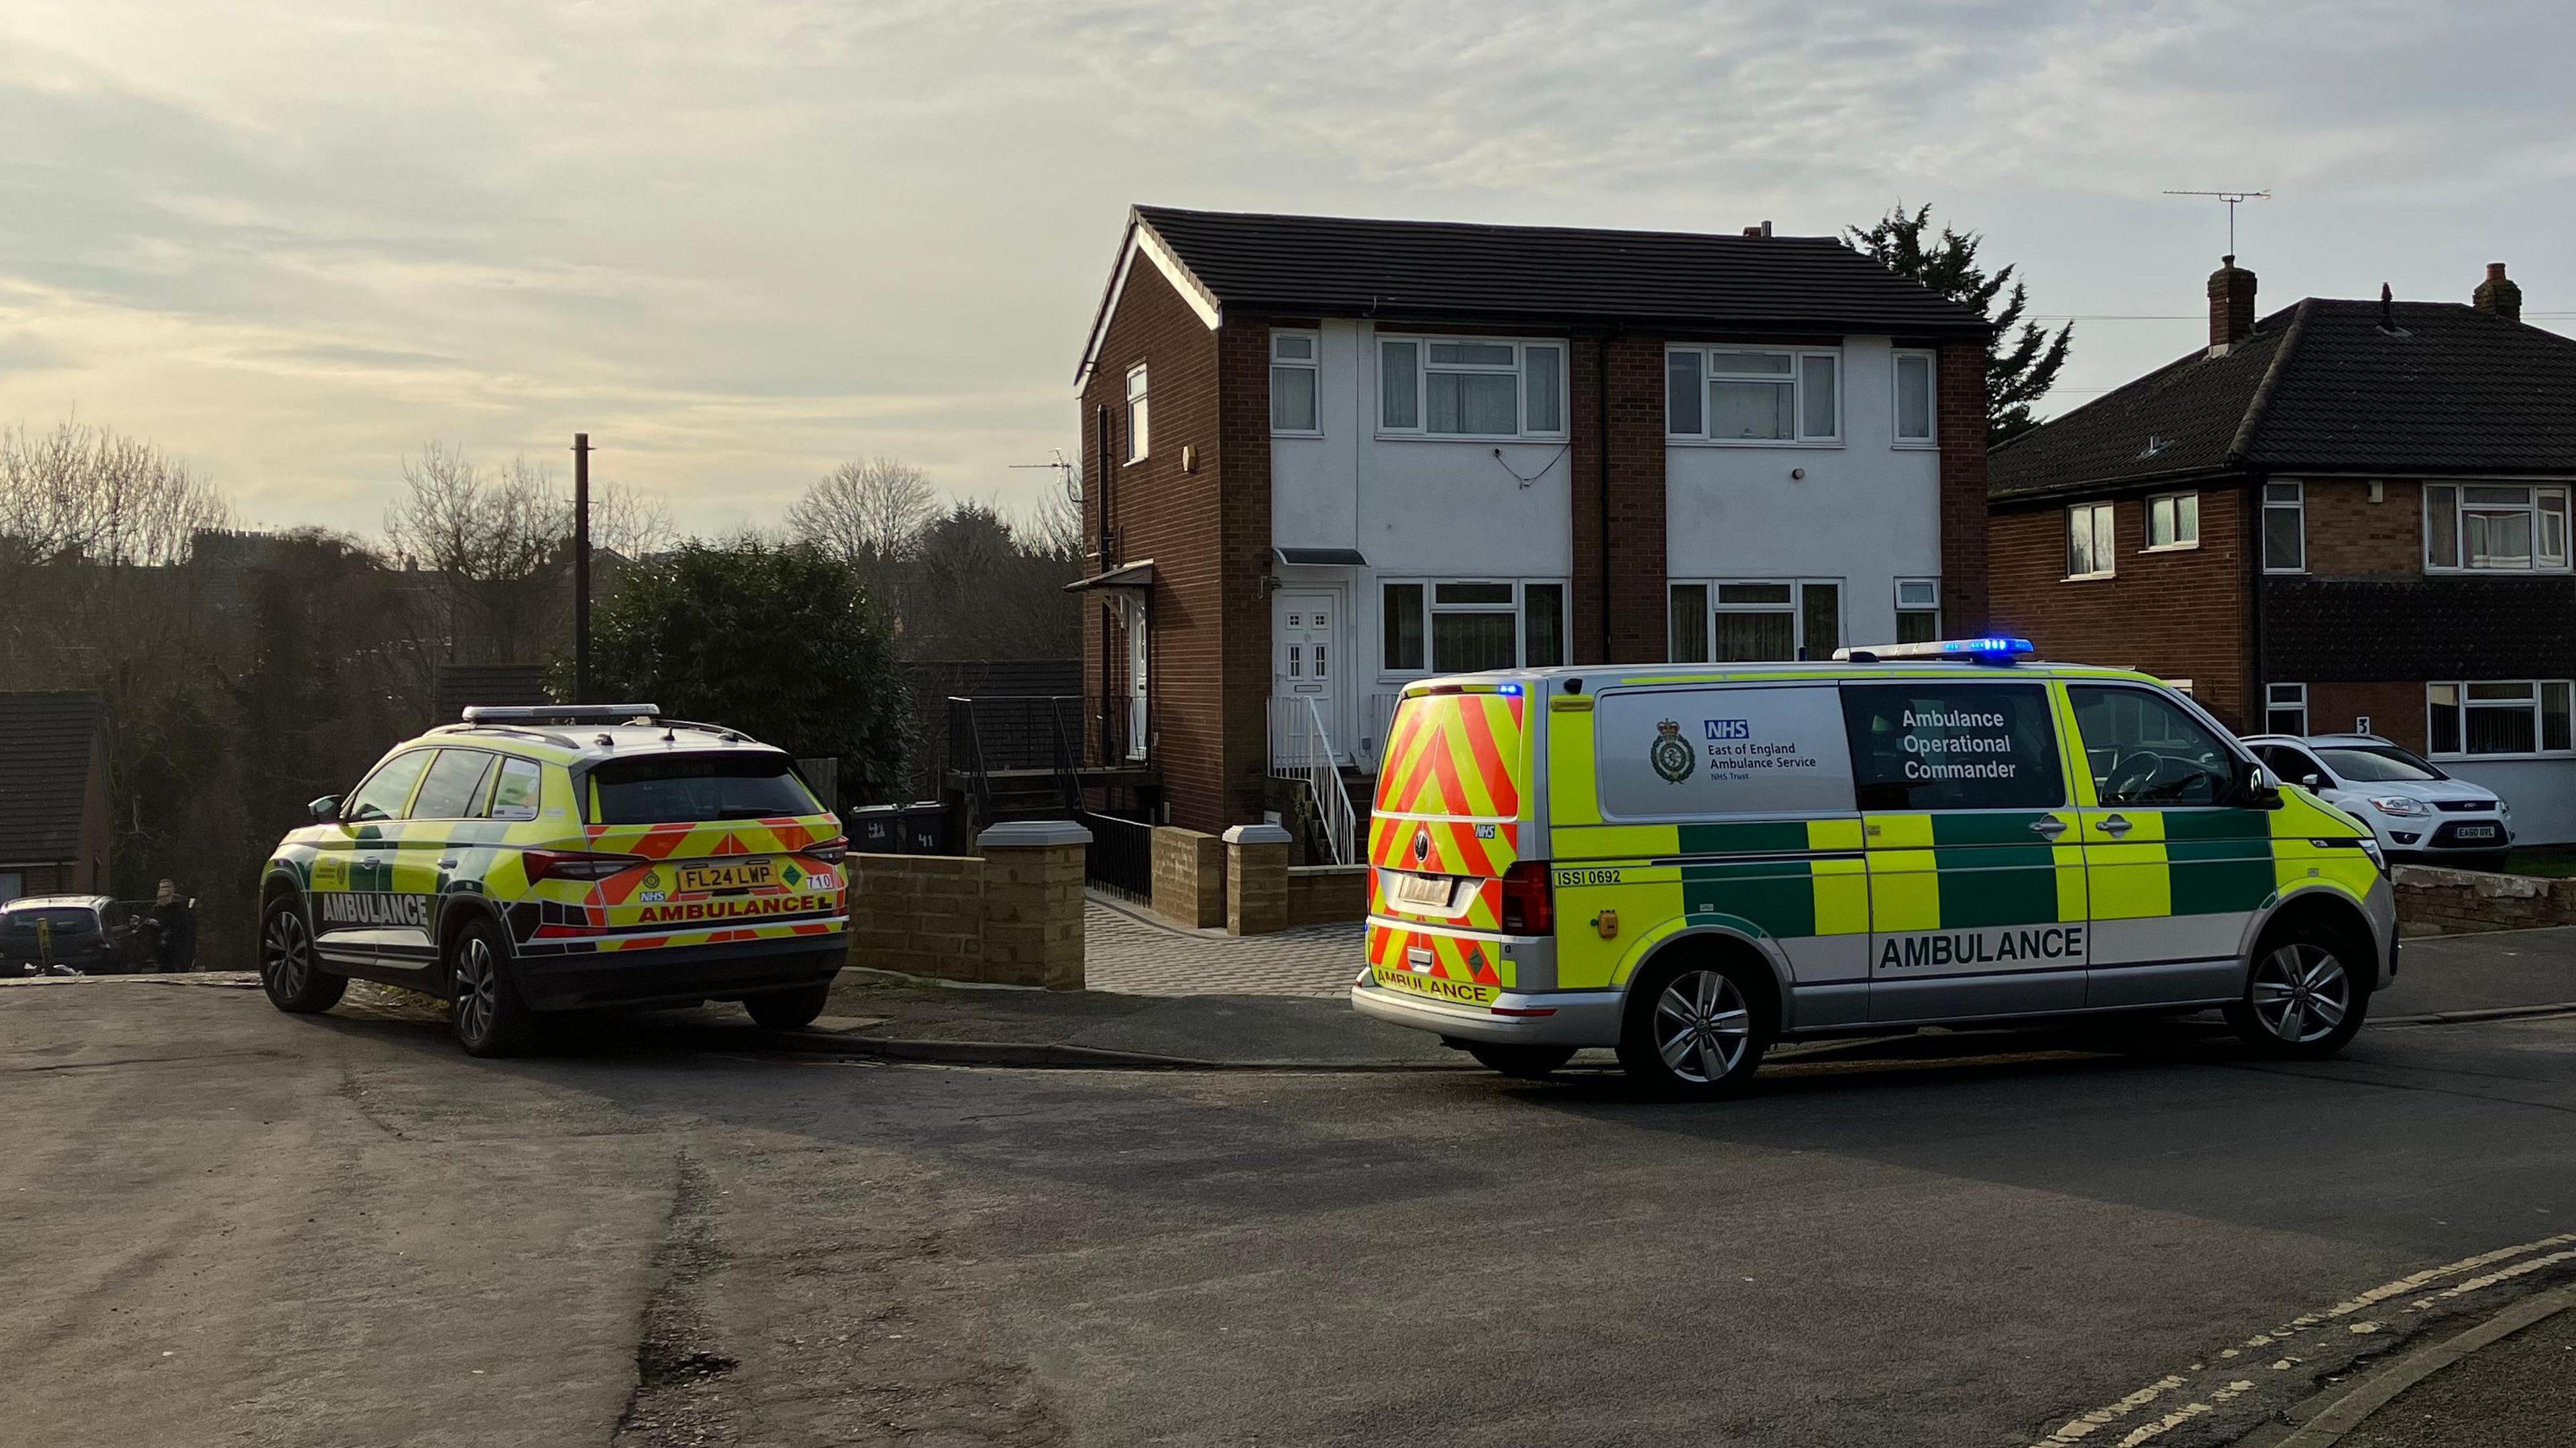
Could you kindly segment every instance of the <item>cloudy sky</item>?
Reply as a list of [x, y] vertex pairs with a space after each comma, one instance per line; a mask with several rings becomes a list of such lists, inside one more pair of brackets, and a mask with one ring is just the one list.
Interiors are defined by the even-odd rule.
[[0, 424], [80, 417], [146, 435], [210, 473], [249, 522], [376, 529], [405, 454], [430, 439], [557, 461], [577, 428], [594, 434], [602, 472], [663, 496], [690, 528], [766, 523], [834, 460], [882, 454], [918, 462], [947, 491], [1025, 507], [1048, 475], [1009, 469], [1073, 446], [1072, 370], [1129, 203], [1587, 225], [1828, 233], [1906, 198], [1987, 233], [1989, 258], [2022, 263], [2038, 312], [2084, 315], [2059, 408], [2178, 354], [2202, 334], [2202, 281], [2224, 246], [2224, 209], [2163, 188], [2271, 187], [2241, 214], [2239, 250], [2271, 307], [2305, 294], [2465, 299], [2487, 260], [2508, 260], [2545, 326], [2576, 326], [2576, 118], [2564, 67], [2576, 20], [2563, 4], [2420, 0], [2121, 3], [1771, 3], [1221, 0], [623, 0], [264, 1], [10, 0], [0, 30]]

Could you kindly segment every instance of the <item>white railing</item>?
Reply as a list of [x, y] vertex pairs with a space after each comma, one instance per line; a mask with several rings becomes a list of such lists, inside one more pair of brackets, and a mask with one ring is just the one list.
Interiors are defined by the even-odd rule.
[[1270, 699], [1271, 776], [1306, 783], [1315, 802], [1333, 862], [1346, 864], [1358, 861], [1358, 817], [1341, 775], [1339, 759], [1317, 701], [1312, 696], [1289, 696]]
[[1355, 762], [1364, 774], [1375, 776], [1380, 772], [1400, 695], [1396, 691], [1367, 694], [1363, 707], [1363, 717]]

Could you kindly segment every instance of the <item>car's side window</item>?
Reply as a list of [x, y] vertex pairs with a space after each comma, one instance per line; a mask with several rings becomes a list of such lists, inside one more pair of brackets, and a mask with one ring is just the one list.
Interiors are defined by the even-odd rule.
[[433, 751], [416, 749], [387, 761], [354, 792], [342, 809], [341, 818], [349, 824], [400, 818], [416, 784], [429, 764]]
[[523, 759], [503, 757], [498, 768], [497, 777], [485, 815], [492, 819], [522, 821], [536, 819], [540, 794], [541, 774], [539, 765]]
[[485, 751], [449, 749], [440, 751], [434, 764], [429, 769], [409, 812], [414, 819], [460, 819], [474, 816], [494, 757]]
[[2045, 687], [2038, 684], [1970, 684], [1930, 679], [1919, 683], [1845, 686], [1842, 696], [1859, 806], [1866, 811], [2001, 809], [2046, 810], [2065, 804], [2065, 782]]
[[2227, 802], [2234, 788], [2236, 757], [2213, 732], [2174, 701], [2143, 688], [2069, 685], [2068, 693], [2100, 805], [2213, 805]]

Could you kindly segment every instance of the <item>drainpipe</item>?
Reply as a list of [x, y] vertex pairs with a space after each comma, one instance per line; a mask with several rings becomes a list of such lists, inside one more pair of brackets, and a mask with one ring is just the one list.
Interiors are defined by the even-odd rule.
[[1598, 523], [1597, 544], [1599, 576], [1597, 610], [1601, 663], [1610, 664], [1610, 530], [1611, 511], [1609, 496], [1611, 478], [1608, 371], [1610, 341], [1619, 333], [1615, 317], [1597, 345], [1596, 366], [1596, 426], [1598, 430]]
[[2248, 567], [2248, 695], [2245, 722], [2248, 730], [2269, 732], [2268, 687], [2262, 644], [2266, 596], [2266, 575], [2263, 568], [2264, 532], [2264, 474], [2249, 472], [2241, 506], [2247, 511]]

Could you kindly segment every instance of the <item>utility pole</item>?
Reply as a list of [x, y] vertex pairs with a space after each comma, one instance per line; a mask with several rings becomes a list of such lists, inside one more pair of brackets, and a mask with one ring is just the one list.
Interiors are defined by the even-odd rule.
[[590, 703], [591, 651], [590, 520], [589, 456], [592, 451], [587, 432], [575, 434], [573, 449], [575, 457], [574, 508], [575, 676], [575, 703]]

